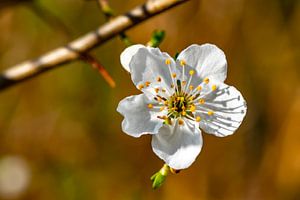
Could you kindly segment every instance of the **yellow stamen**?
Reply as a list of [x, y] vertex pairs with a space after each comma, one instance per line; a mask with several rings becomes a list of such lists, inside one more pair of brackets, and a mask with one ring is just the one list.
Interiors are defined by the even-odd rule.
[[190, 70], [189, 73], [191, 76], [194, 75], [195, 71], [194, 70]]
[[151, 109], [153, 108], [153, 104], [148, 104], [148, 108]]
[[205, 102], [205, 100], [201, 98], [199, 101], [200, 104], [204, 104]]
[[171, 88], [174, 88], [174, 84], [171, 84]]
[[180, 64], [183, 68], [186, 64], [185, 60], [181, 60], [180, 63]]
[[212, 91], [214, 91], [218, 88], [217, 87], [216, 85], [212, 85]]
[[196, 110], [196, 107], [193, 105], [190, 106], [190, 111], [193, 112]]
[[181, 119], [179, 119], [178, 122], [179, 125], [183, 125], [184, 123], [185, 122]]
[[180, 97], [182, 98], [179, 100], [184, 101], [184, 97]]
[[194, 86], [192, 85], [190, 85], [189, 88], [191, 90], [193, 90]]
[[157, 77], [157, 79], [155, 79], [159, 82], [161, 82], [161, 77]]
[[208, 114], [210, 116], [211, 116], [215, 113], [212, 111], [208, 111], [207, 115]]
[[194, 99], [194, 97], [192, 96], [191, 97], [190, 96], [188, 100], [190, 101], [193, 101]]
[[176, 78], [177, 75], [175, 74], [177, 73], [173, 73], [172, 76], [174, 78]]
[[161, 89], [163, 90], [161, 91], [165, 93], [167, 91], [165, 89]]
[[159, 88], [156, 88], [154, 89], [157, 94], [159, 92]]
[[170, 59], [166, 59], [165, 62], [166, 65], [170, 65], [171, 61]]
[[200, 122], [201, 121], [201, 117], [199, 116], [196, 117], [196, 122]]
[[209, 78], [206, 78], [202, 81], [205, 82], [207, 85], [209, 82]]
[[157, 118], [165, 120], [167, 119], [167, 116], [157, 116]]
[[145, 85], [141, 84], [139, 86], [138, 84], [138, 89], [141, 90], [145, 87], [143, 86]]
[[161, 108], [160, 106], [160, 111], [162, 111], [166, 108], [163, 106]]
[[203, 87], [199, 86], [197, 88], [198, 91], [202, 90], [202, 88]]
[[147, 87], [149, 86], [151, 82], [147, 81], [145, 83], [146, 88]]
[[186, 115], [186, 111], [182, 111], [182, 115], [185, 116]]
[[182, 85], [185, 86], [186, 85], [186, 81], [182, 81]]

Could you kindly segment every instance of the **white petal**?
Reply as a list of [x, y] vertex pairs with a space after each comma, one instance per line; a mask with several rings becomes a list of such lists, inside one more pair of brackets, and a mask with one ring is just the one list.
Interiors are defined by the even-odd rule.
[[121, 100], [118, 106], [117, 111], [125, 117], [122, 123], [122, 130], [129, 135], [135, 137], [139, 137], [145, 134], [156, 134], [162, 126], [163, 121], [158, 119], [157, 116], [159, 113], [153, 109], [149, 109], [148, 106], [149, 103], [153, 103], [143, 94], [139, 94], [141, 95], [137, 95], [126, 97], [125, 99]]
[[138, 49], [143, 48], [147, 48], [144, 45], [138, 44], [137, 45], [133, 45], [127, 48], [121, 53], [120, 57], [120, 61], [123, 67], [126, 71], [130, 72], [129, 65], [129, 64], [131, 60], [133, 55], [135, 55], [138, 50]]
[[177, 60], [184, 60], [188, 66], [189, 66], [196, 69], [198, 75], [202, 79], [208, 77], [214, 78], [214, 79], [222, 82], [226, 79], [227, 73], [227, 63], [225, 55], [223, 51], [216, 46], [211, 44], [209, 44], [199, 45], [193, 44], [181, 52], [178, 57]]
[[[174, 60], [166, 53], [162, 53], [158, 48], [152, 48], [148, 47], [146, 48], [140, 48], [132, 58], [129, 65], [131, 73], [132, 80], [136, 86], [143, 84], [147, 81], [151, 82], [151, 86], [152, 85], [158, 84], [167, 89], [170, 89], [172, 82], [170, 71], [168, 66], [165, 60], [170, 59], [171, 73], [177, 73], [176, 64]], [[157, 78], [160, 77], [162, 81], [158, 83]]]
[[[198, 128], [196, 124], [186, 123], [184, 125], [178, 125], [178, 122], [176, 122], [175, 126], [165, 125], [161, 128], [158, 134], [152, 136], [152, 148], [156, 155], [162, 159], [167, 164], [172, 168], [177, 169], [184, 169], [189, 167], [193, 163], [200, 152], [203, 144], [201, 133], [200, 129]], [[187, 122], [189, 120], [184, 120]]]
[[201, 116], [202, 120], [200, 122], [200, 128], [206, 132], [221, 137], [227, 136], [233, 134], [241, 124], [245, 116], [247, 108], [246, 103], [243, 97], [239, 91], [235, 87], [229, 86], [223, 83], [220, 83], [217, 90], [211, 93], [205, 97], [206, 101], [203, 107], [213, 111], [215, 113], [211, 116], [206, 114]]

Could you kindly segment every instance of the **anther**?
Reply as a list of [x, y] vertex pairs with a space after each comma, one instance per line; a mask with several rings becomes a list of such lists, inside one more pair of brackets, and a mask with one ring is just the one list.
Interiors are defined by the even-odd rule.
[[158, 93], [159, 92], [159, 88], [154, 88], [155, 92]]
[[150, 84], [150, 82], [148, 81], [147, 82], [146, 80], [145, 85], [147, 88]]
[[162, 111], [166, 108], [163, 106], [161, 108], [160, 106], [160, 111]]
[[161, 119], [166, 120], [168, 118], [165, 116], [157, 116], [158, 119]]
[[143, 86], [145, 85], [141, 84], [139, 86], [138, 84], [138, 89], [141, 90], [145, 87]]
[[200, 104], [204, 104], [205, 102], [205, 101], [202, 97], [199, 101]]
[[200, 122], [201, 121], [201, 117], [199, 116], [196, 117], [196, 122]]
[[197, 88], [198, 91], [202, 90], [202, 88], [203, 87], [199, 86]]
[[206, 113], [210, 116], [211, 116], [215, 113], [213, 111], [209, 111]]
[[205, 82], [207, 85], [209, 82], [209, 78], [206, 78], [202, 81]]
[[193, 105], [190, 106], [190, 111], [193, 112], [196, 110], [196, 107]]
[[181, 119], [179, 119], [178, 122], [179, 125], [183, 125], [184, 123], [185, 122]]
[[182, 85], [185, 86], [186, 85], [186, 81], [182, 81]]
[[159, 102], [161, 102], [163, 100], [159, 97], [154, 97], [155, 100]]
[[181, 115], [182, 114], [184, 117], [186, 115], [186, 111], [182, 111]]
[[185, 60], [180, 60], [180, 64], [183, 68], [186, 64]]
[[171, 88], [174, 88], [174, 84], [171, 84]]
[[173, 73], [172, 76], [174, 78], [176, 78], [177, 75], [175, 74], [177, 73]]
[[167, 91], [164, 89], [162, 89], [162, 92], [165, 93]]
[[151, 109], [153, 108], [153, 104], [148, 104], [148, 108]]
[[159, 82], [161, 82], [161, 77], [157, 77], [157, 79], [155, 79]]
[[214, 91], [218, 88], [217, 87], [216, 85], [212, 85], [212, 91]]
[[194, 86], [192, 85], [190, 85], [189, 88], [191, 90], [193, 90]]
[[191, 76], [194, 75], [195, 71], [194, 70], [190, 70], [189, 73]]
[[171, 61], [170, 59], [166, 59], [165, 62], [166, 65], [170, 65]]

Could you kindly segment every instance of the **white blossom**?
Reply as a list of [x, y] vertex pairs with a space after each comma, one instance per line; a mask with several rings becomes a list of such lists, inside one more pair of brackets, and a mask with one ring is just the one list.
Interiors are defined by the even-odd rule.
[[130, 96], [120, 101], [117, 109], [124, 117], [122, 124], [122, 130], [127, 134], [134, 137], [139, 137], [145, 134], [152, 134], [152, 148], [155, 154], [173, 169], [183, 169], [188, 167], [193, 163], [200, 152], [203, 144], [200, 128], [207, 133], [220, 137], [227, 136], [233, 134], [240, 125], [246, 113], [247, 108], [246, 103], [240, 92], [235, 88], [224, 83], [227, 73], [227, 63], [224, 53], [217, 46], [210, 44], [198, 45], [194, 44], [182, 51], [175, 60], [166, 53], [162, 52], [157, 48], [146, 47], [142, 45], [134, 45], [125, 49], [121, 55], [121, 63], [126, 70], [130, 72], [132, 81], [143, 94]]

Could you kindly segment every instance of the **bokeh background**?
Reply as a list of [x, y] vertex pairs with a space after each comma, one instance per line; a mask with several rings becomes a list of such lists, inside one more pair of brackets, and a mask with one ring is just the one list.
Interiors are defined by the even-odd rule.
[[[125, 135], [120, 129], [122, 118], [116, 111], [117, 103], [126, 96], [139, 93], [132, 83], [129, 76], [122, 68], [119, 62], [119, 56], [125, 46], [117, 37], [92, 51], [116, 81], [117, 87], [113, 89], [109, 87], [100, 75], [88, 65], [79, 61], [68, 64], [1, 92], [0, 97], [0, 199], [72, 200], [107, 199], [173, 199], [229, 199], [300, 199], [300, 60], [300, 0], [193, 0], [158, 16], [128, 31], [129, 36], [135, 43], [146, 43], [155, 29], [165, 30], [167, 35], [160, 48], [173, 55], [193, 43], [215, 43], [226, 52], [229, 67], [227, 84], [236, 86], [240, 90], [247, 101], [248, 111], [244, 122], [235, 134], [226, 138], [218, 138], [204, 133], [204, 147], [196, 162], [188, 169], [176, 175], [169, 176], [163, 187], [155, 191], [151, 189], [150, 176], [162, 166], [163, 162], [152, 152], [148, 135], [138, 139]], [[30, 0], [0, 0], [0, 71], [4, 70], [15, 64], [30, 58], [34, 58], [79, 36], [97, 27], [106, 21], [94, 0], [39, 0], [34, 3]], [[116, 13], [122, 13], [144, 2], [143, 0], [109, 0]], [[61, 22], [48, 21], [46, 15], [56, 16]]]

